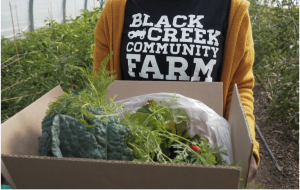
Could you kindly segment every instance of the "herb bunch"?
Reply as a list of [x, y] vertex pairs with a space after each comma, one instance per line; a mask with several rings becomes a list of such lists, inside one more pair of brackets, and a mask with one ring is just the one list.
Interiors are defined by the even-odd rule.
[[[177, 98], [175, 94], [170, 102], [162, 100], [158, 103], [153, 100], [147, 101], [145, 105], [136, 112], [131, 114], [128, 110], [126, 114], [123, 114], [120, 123], [129, 128], [131, 133], [127, 139], [127, 144], [134, 151], [135, 157], [135, 161], [149, 162], [172, 163], [199, 164], [204, 165], [224, 165], [227, 163], [222, 160], [221, 154], [226, 155], [226, 151], [221, 151], [221, 147], [214, 147], [204, 138], [197, 135], [191, 138], [188, 132], [189, 118], [186, 113], [176, 107], [177, 102], [176, 101]], [[191, 146], [197, 147], [200, 151], [195, 151]], [[119, 107], [119, 112], [122, 112], [123, 107]], [[117, 103], [115, 106], [118, 107]]]
[[[115, 81], [116, 76], [110, 76], [111, 72], [105, 70], [107, 64], [113, 53], [110, 53], [103, 61], [99, 70], [95, 75], [89, 68], [85, 69], [80, 67], [73, 66], [74, 69], [80, 70], [85, 77], [85, 81], [81, 81], [85, 84], [85, 88], [81, 90], [65, 92], [62, 96], [60, 96], [58, 101], [50, 103], [49, 108], [47, 111], [47, 115], [53, 116], [59, 113], [66, 115], [71, 116], [80, 121], [85, 127], [90, 128], [94, 126], [87, 124], [87, 119], [92, 120], [96, 117], [117, 116], [116, 111], [114, 106], [111, 106], [110, 102], [106, 99], [106, 95], [108, 91], [109, 86]], [[101, 115], [101, 116], [93, 114], [91, 111], [92, 108], [98, 108], [101, 107], [104, 114]]]

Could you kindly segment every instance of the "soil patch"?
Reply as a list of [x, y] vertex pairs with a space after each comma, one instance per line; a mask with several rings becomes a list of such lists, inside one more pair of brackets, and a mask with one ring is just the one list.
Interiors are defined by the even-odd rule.
[[269, 102], [266, 92], [260, 83], [255, 83], [255, 86], [253, 90], [255, 102], [254, 103], [254, 115], [256, 119], [256, 123], [269, 146], [273, 154], [282, 170], [282, 172], [278, 171], [273, 162], [265, 146], [256, 131], [256, 139], [259, 143], [260, 148], [259, 152], [261, 160], [260, 164], [258, 168], [258, 174], [256, 180], [256, 184], [260, 184], [260, 188], [269, 189], [281, 189], [285, 188], [292, 189], [299, 189], [299, 150], [298, 141], [288, 135], [282, 122], [278, 120], [273, 120], [271, 124], [267, 121], [268, 117], [268, 114], [265, 110]]

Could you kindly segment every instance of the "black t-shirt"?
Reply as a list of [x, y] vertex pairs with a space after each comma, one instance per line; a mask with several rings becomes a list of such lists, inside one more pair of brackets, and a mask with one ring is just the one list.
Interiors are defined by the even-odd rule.
[[216, 81], [220, 81], [222, 59], [228, 23], [231, 0], [127, 0], [125, 11], [125, 15], [120, 54], [122, 71], [124, 80], [154, 80], [187, 81], [204, 81], [209, 82]]

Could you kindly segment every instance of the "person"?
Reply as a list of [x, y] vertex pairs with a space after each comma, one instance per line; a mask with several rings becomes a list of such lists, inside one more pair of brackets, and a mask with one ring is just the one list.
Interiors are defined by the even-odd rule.
[[235, 83], [237, 84], [242, 103], [245, 110], [253, 138], [254, 144], [248, 176], [248, 183], [253, 183], [257, 174], [257, 167], [260, 161], [259, 152], [259, 145], [255, 138], [255, 131], [253, 111], [253, 96], [254, 78], [252, 68], [254, 60], [254, 47], [250, 20], [248, 10], [249, 2], [245, 0], [204, 0], [200, 1], [190, 0], [108, 0], [99, 18], [95, 31], [95, 46], [93, 71], [97, 72], [103, 59], [112, 51], [113, 55], [108, 64], [106, 69], [115, 71], [118, 80], [148, 80], [157, 81], [161, 80], [178, 81], [184, 81], [223, 82], [223, 109], [224, 117], [228, 120], [233, 88]]

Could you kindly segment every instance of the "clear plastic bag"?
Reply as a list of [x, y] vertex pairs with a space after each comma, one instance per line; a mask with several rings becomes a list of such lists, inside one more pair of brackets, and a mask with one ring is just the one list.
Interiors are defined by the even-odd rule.
[[[233, 159], [231, 139], [231, 127], [229, 123], [222, 117], [221, 117], [214, 111], [203, 103], [197, 100], [183, 96], [179, 94], [175, 94], [177, 98], [178, 96], [176, 107], [184, 111], [189, 115], [190, 119], [190, 128], [188, 131], [191, 137], [197, 134], [202, 137], [206, 138], [214, 146], [223, 146], [222, 150], [227, 150], [228, 156], [222, 154], [222, 158], [229, 164], [232, 163]], [[132, 113], [140, 108], [149, 100], [153, 100], [157, 102], [161, 100], [171, 101], [174, 96], [174, 93], [156, 93], [152, 94], [148, 94], [134, 97], [118, 101], [116, 102], [122, 102], [126, 104], [125, 110], [128, 110]]]

